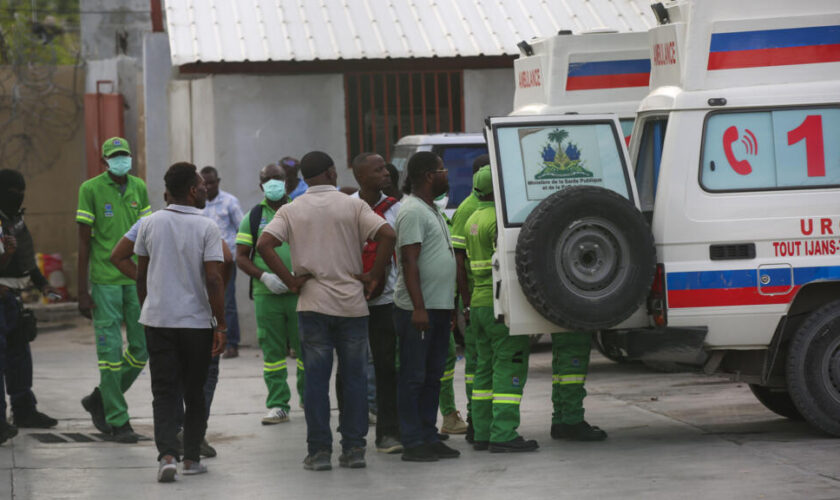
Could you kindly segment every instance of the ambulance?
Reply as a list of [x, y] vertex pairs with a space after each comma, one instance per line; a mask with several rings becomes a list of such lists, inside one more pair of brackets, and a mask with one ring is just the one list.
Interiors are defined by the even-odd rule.
[[[563, 188], [535, 205], [523, 219], [519, 241], [507, 241], [499, 253], [498, 313], [511, 325], [512, 333], [527, 334], [540, 318], [567, 328], [612, 328], [604, 338], [631, 353], [652, 349], [691, 350], [698, 347], [709, 355], [703, 369], [708, 373], [723, 372], [748, 383], [761, 403], [780, 415], [805, 421], [828, 434], [840, 436], [840, 170], [840, 11], [836, 0], [787, 1], [783, 0], [679, 0], [652, 5], [659, 25], [650, 30], [651, 89], [640, 105], [629, 148], [632, 164], [627, 195], [649, 223], [654, 248], [653, 280], [639, 310], [628, 312], [640, 288], [629, 286], [627, 278], [646, 283], [650, 271], [645, 238], [632, 241], [621, 221], [633, 217], [585, 207], [565, 219], [559, 215], [582, 188]], [[493, 147], [501, 151], [500, 188], [515, 169], [505, 165], [505, 139], [495, 131]], [[560, 226], [536, 248], [533, 242], [547, 219]], [[570, 295], [574, 311], [546, 301]], [[591, 161], [584, 167], [598, 174], [605, 153], [600, 153], [601, 164]], [[525, 294], [529, 310], [509, 297]], [[515, 260], [513, 271], [504, 265], [504, 255]], [[534, 284], [536, 269], [549, 276]], [[612, 299], [628, 307], [612, 307]]]

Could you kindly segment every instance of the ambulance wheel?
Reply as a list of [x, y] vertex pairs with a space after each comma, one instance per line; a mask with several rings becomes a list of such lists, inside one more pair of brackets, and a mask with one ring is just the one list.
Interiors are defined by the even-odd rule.
[[618, 343], [614, 341], [610, 341], [605, 339], [601, 331], [597, 331], [593, 337], [593, 342], [597, 350], [606, 358], [617, 363], [628, 363], [629, 360]]
[[754, 384], [749, 385], [752, 392], [761, 404], [762, 403], [769, 410], [781, 416], [793, 420], [800, 421], [804, 419], [796, 407], [790, 395], [786, 390], [774, 389], [767, 387]]
[[792, 338], [787, 355], [786, 374], [788, 391], [796, 407], [806, 422], [828, 434], [840, 437], [840, 301], [833, 301], [811, 313], [803, 322]]
[[550, 195], [539, 204], [527, 218], [520, 231], [516, 248], [516, 271], [524, 294], [533, 307], [549, 321], [567, 329], [596, 330], [611, 327], [630, 317], [647, 298], [654, 276], [656, 264], [653, 237], [644, 216], [631, 202], [615, 192], [600, 187], [583, 186], [568, 188]]

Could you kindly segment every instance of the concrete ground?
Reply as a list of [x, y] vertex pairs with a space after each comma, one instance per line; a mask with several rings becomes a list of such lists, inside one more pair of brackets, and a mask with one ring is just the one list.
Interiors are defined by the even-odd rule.
[[[522, 408], [522, 435], [539, 440], [541, 447], [537, 453], [509, 455], [473, 451], [459, 435], [448, 442], [463, 453], [459, 459], [425, 464], [408, 464], [393, 455], [377, 454], [369, 441], [366, 469], [349, 470], [337, 468], [337, 453], [333, 455], [334, 471], [314, 473], [301, 468], [305, 450], [305, 424], [302, 410], [294, 404], [289, 423], [267, 427], [260, 425], [265, 393], [259, 350], [243, 348], [239, 359], [222, 360], [221, 375], [207, 436], [220, 455], [207, 461], [208, 475], [179, 478], [175, 484], [156, 483], [156, 451], [151, 440], [128, 446], [101, 441], [42, 443], [27, 431], [0, 447], [0, 498], [60, 498], [101, 499], [126, 498], [261, 498], [410, 499], [612, 498], [679, 499], [840, 499], [840, 442], [810, 429], [806, 424], [784, 420], [760, 406], [746, 385], [693, 373], [659, 374], [637, 365], [618, 365], [594, 354], [588, 386], [587, 419], [611, 433], [603, 443], [571, 443], [552, 440], [549, 435], [551, 375], [550, 344], [544, 343], [535, 350]], [[57, 433], [81, 433], [80, 440], [96, 432], [79, 401], [98, 381], [91, 326], [78, 321], [63, 328], [49, 328], [34, 343], [35, 389], [40, 409], [60, 420]], [[134, 430], [152, 437], [152, 414], [149, 376], [146, 370], [127, 394]], [[459, 408], [464, 412], [463, 361], [458, 362], [455, 381]]]

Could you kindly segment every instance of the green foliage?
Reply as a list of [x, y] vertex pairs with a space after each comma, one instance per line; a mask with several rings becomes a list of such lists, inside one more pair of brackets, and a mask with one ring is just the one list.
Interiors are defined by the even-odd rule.
[[50, 65], [76, 65], [80, 49], [79, 10], [79, 0], [0, 0], [0, 63], [15, 65], [27, 64]]

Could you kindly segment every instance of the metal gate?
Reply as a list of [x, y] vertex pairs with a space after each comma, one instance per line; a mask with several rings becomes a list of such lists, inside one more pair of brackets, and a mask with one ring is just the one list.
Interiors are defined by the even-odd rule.
[[346, 126], [348, 142], [348, 162], [363, 151], [377, 152], [389, 160], [393, 144], [403, 135], [442, 132], [460, 132], [464, 130], [463, 75], [461, 70], [445, 71], [399, 71], [359, 72], [345, 73], [344, 79], [346, 110]]

